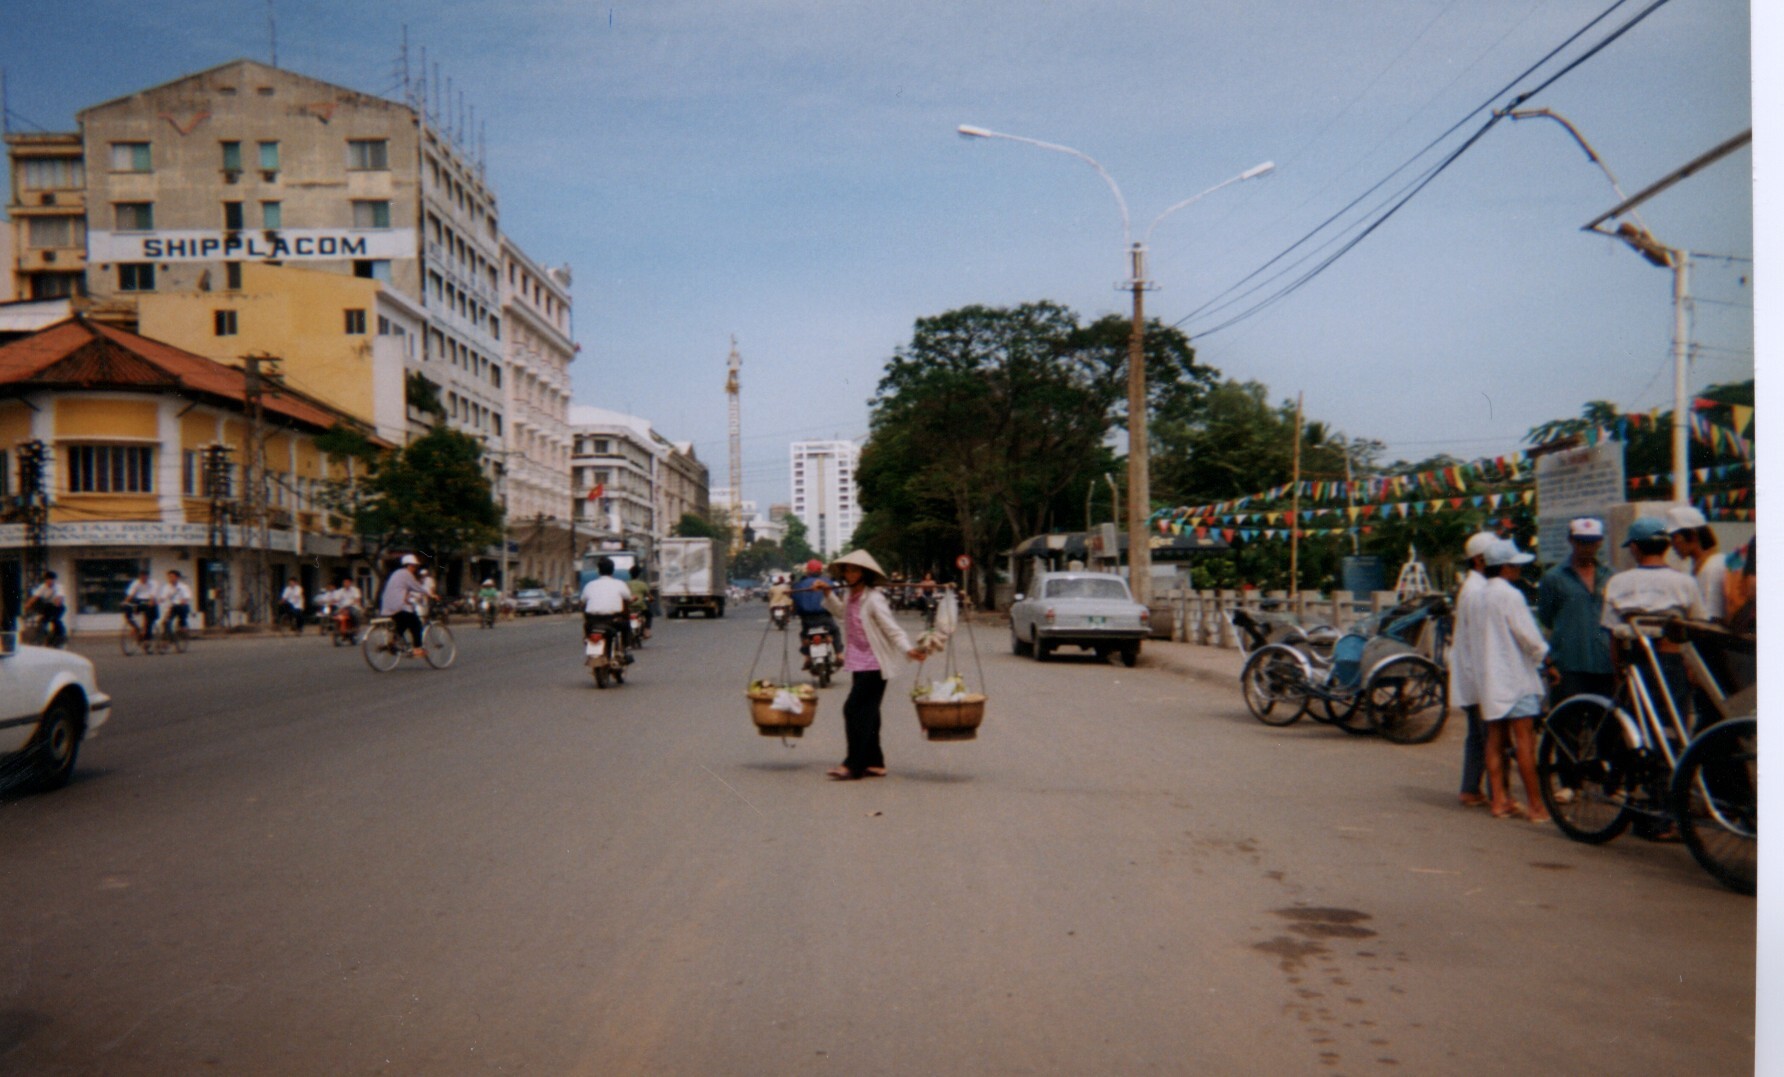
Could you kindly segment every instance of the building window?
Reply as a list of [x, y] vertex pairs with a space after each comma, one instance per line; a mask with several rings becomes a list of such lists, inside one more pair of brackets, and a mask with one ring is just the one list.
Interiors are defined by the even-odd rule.
[[68, 493], [153, 493], [153, 447], [125, 445], [77, 445], [64, 446], [64, 460], [67, 476]]
[[354, 275], [361, 278], [378, 280], [389, 283], [392, 279], [391, 262], [386, 259], [377, 259], [373, 260], [356, 260], [353, 264]]
[[280, 166], [279, 141], [263, 141], [258, 143], [258, 154], [259, 168], [264, 171], [276, 172]]
[[84, 559], [76, 561], [75, 601], [76, 609], [81, 614], [120, 612], [130, 584], [146, 566], [146, 562], [133, 559]]
[[216, 310], [214, 314], [214, 336], [235, 336], [238, 331], [237, 314], [236, 310]]
[[226, 141], [221, 143], [222, 169], [226, 172], [239, 173], [242, 169], [242, 160], [241, 143], [237, 141]]
[[35, 299], [63, 298], [81, 294], [81, 278], [80, 274], [62, 273], [36, 273], [30, 275], [29, 297]]
[[84, 186], [84, 169], [82, 160], [70, 158], [26, 159], [20, 163], [21, 185], [28, 190], [46, 190], [78, 188]]
[[262, 228], [266, 230], [277, 230], [282, 228], [282, 201], [262, 201], [261, 206]]
[[227, 231], [241, 231], [244, 227], [244, 220], [243, 203], [239, 201], [227, 201], [223, 203], [224, 219], [223, 227]]
[[367, 312], [363, 309], [350, 308], [344, 311], [345, 319], [345, 333], [349, 335], [365, 335], [367, 331]]
[[118, 290], [124, 292], [152, 291], [155, 287], [155, 266], [151, 263], [120, 263], [118, 267]]
[[83, 244], [84, 221], [79, 218], [67, 217], [33, 217], [27, 219], [27, 245], [35, 249], [77, 247]]
[[226, 290], [240, 290], [242, 286], [242, 263], [238, 262], [225, 262]]
[[390, 227], [390, 203], [386, 201], [363, 201], [357, 200], [352, 202], [353, 214], [353, 227], [359, 229], [384, 229]]
[[110, 169], [114, 172], [129, 172], [144, 173], [152, 171], [150, 145], [146, 142], [115, 142], [110, 144]]
[[353, 170], [372, 170], [385, 171], [389, 170], [388, 155], [388, 141], [381, 140], [348, 140], [348, 169]]
[[114, 204], [115, 218], [115, 230], [123, 232], [142, 231], [152, 231], [154, 227], [153, 202], [123, 202]]

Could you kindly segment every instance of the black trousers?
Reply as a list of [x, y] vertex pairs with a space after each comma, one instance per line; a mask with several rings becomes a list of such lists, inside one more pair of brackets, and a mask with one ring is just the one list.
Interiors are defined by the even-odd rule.
[[881, 706], [887, 682], [879, 670], [871, 671], [858, 671], [853, 674], [851, 689], [843, 709], [848, 751], [843, 766], [859, 777], [867, 767], [884, 767], [885, 763], [880, 741]]

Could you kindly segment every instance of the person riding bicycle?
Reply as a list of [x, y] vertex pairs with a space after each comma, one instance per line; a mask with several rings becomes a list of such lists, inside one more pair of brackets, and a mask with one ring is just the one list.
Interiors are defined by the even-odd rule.
[[412, 657], [425, 658], [422, 640], [422, 620], [417, 608], [425, 606], [428, 599], [427, 588], [417, 573], [420, 563], [415, 554], [404, 554], [397, 568], [387, 578], [380, 600], [380, 615], [389, 618], [398, 639], [405, 631], [413, 641]]
[[[814, 558], [804, 565], [805, 574], [791, 590], [792, 601], [801, 623], [801, 654], [809, 654], [809, 645], [804, 642], [805, 635], [815, 628], [823, 628], [829, 632], [836, 656], [840, 661], [843, 651], [842, 635], [832, 614], [826, 610], [823, 603], [824, 591], [817, 586], [820, 581], [827, 587], [835, 587], [824, 575], [824, 564]], [[804, 666], [809, 669], [809, 659]]]
[[288, 581], [280, 597], [279, 615], [289, 620], [295, 631], [301, 633], [305, 614], [305, 598], [301, 584], [294, 578]]
[[170, 626], [177, 622], [181, 632], [189, 631], [188, 620], [193, 599], [192, 591], [184, 581], [181, 573], [177, 570], [169, 570], [166, 575], [166, 582], [160, 590], [161, 603], [165, 608], [165, 623]]
[[153, 638], [154, 629], [159, 616], [160, 588], [153, 580], [150, 569], [144, 567], [125, 592], [123, 608], [127, 619], [141, 618], [135, 625], [139, 641], [146, 642]]
[[[581, 596], [584, 611], [583, 632], [584, 637], [604, 625], [617, 629], [629, 649], [632, 643], [627, 613], [633, 601], [632, 591], [627, 585], [614, 577], [615, 566], [610, 557], [600, 557], [596, 563], [597, 576], [582, 589]], [[629, 653], [626, 661], [632, 661]]]
[[67, 631], [63, 620], [66, 610], [67, 598], [54, 571], [46, 571], [38, 587], [32, 591], [26, 604], [27, 613], [34, 611], [42, 615], [46, 644], [55, 647], [61, 646], [67, 640]]
[[349, 627], [357, 631], [363, 617], [363, 594], [349, 576], [343, 575], [336, 580], [336, 588], [329, 595], [329, 602], [338, 612], [347, 614]]

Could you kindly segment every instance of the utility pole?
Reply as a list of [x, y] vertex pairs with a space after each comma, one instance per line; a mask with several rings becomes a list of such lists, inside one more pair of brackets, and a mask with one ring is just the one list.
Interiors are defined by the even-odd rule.
[[244, 397], [248, 407], [250, 422], [247, 469], [245, 477], [246, 521], [252, 530], [256, 550], [245, 602], [245, 613], [250, 623], [265, 624], [271, 596], [267, 592], [270, 582], [270, 514], [268, 506], [263, 397], [270, 392], [275, 394], [283, 379], [275, 370], [262, 367], [276, 367], [280, 360], [270, 355], [252, 355], [244, 357], [245, 375]]
[[1298, 539], [1300, 531], [1300, 490], [1302, 425], [1303, 411], [1303, 394], [1298, 392], [1295, 416], [1293, 455], [1293, 478], [1291, 489], [1290, 533], [1291, 537], [1291, 596], [1299, 591], [1298, 560]]
[[1130, 333], [1128, 364], [1128, 487], [1127, 528], [1129, 539], [1129, 581], [1135, 602], [1145, 606], [1150, 605], [1151, 583], [1150, 531], [1148, 527], [1150, 502], [1148, 416], [1144, 359], [1144, 294], [1151, 286], [1145, 277], [1145, 245], [1136, 241], [1131, 248], [1132, 323]]
[[207, 627], [222, 626], [229, 606], [230, 584], [230, 545], [229, 528], [232, 512], [229, 453], [233, 450], [227, 445], [216, 443], [204, 448], [204, 491], [209, 501], [208, 534], [208, 560], [212, 568], [208, 569], [204, 611]]
[[[25, 532], [22, 591], [27, 594], [43, 577], [48, 570], [48, 501], [46, 475], [49, 450], [41, 440], [33, 439], [20, 443], [16, 448], [18, 475], [18, 513], [24, 525]], [[17, 611], [9, 608], [6, 612], [8, 627], [16, 626]]]

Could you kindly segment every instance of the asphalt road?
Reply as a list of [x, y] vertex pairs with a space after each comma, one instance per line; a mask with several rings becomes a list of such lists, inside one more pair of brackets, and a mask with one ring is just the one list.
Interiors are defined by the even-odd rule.
[[661, 622], [624, 688], [598, 692], [582, 667], [570, 618], [459, 628], [460, 660], [439, 673], [409, 664], [382, 676], [315, 637], [199, 642], [187, 656], [128, 658], [92, 647], [116, 717], [84, 750], [75, 782], [63, 791], [0, 801], [0, 1074], [543, 1072], [547, 1074], [1386, 1073], [1749, 1073], [1753, 1067], [1755, 903], [1720, 890], [1680, 849], [1626, 837], [1601, 848], [1453, 805], [1458, 733], [1425, 747], [1397, 747], [1306, 724], [1276, 731], [1248, 718], [1236, 691], [1158, 668], [1012, 658], [1001, 627], [976, 633], [991, 705], [979, 740], [926, 743], [899, 681], [885, 705], [889, 778], [836, 784], [821, 776], [842, 757], [842, 684], [824, 692], [815, 729], [792, 747], [754, 734], [740, 690], [765, 639], [758, 676], [777, 672], [783, 640], [756, 605], [716, 621]]

